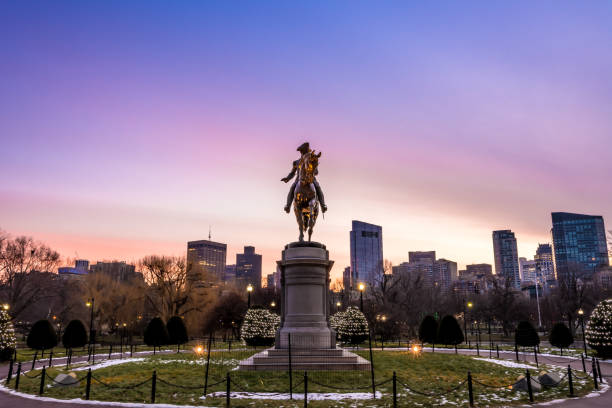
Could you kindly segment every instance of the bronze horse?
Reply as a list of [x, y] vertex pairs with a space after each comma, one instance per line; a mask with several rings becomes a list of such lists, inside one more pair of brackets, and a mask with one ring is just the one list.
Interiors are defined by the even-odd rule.
[[299, 228], [299, 241], [304, 242], [304, 230], [308, 229], [308, 241], [311, 241], [311, 237], [313, 230], [319, 211], [319, 204], [313, 182], [321, 153], [315, 154], [313, 150], [302, 156], [298, 165], [298, 170], [297, 174], [298, 182], [294, 194], [293, 206]]

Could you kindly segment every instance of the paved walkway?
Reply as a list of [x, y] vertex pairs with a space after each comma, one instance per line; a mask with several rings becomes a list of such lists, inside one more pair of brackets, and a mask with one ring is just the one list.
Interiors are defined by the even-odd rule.
[[[95, 405], [68, 401], [62, 402], [51, 401], [38, 397], [26, 398], [8, 393], [0, 389], [0, 408], [66, 408], [70, 407], [81, 408], [90, 408]], [[570, 399], [560, 403], [554, 404], [553, 407], [566, 408], [608, 408], [612, 407], [612, 390], [608, 387], [608, 391], [594, 398], [582, 398]], [[573, 370], [582, 371], [582, 364], [580, 360], [574, 361], [556, 356], [552, 357], [539, 356], [539, 363], [566, 367], [569, 363]], [[608, 381], [612, 380], [612, 363], [600, 363], [602, 374]], [[500, 358], [511, 360], [515, 359], [515, 352], [500, 352]], [[533, 354], [520, 354], [521, 361], [535, 362]], [[0, 366], [0, 378], [5, 378], [8, 374], [8, 365]], [[95, 407], [104, 408], [109, 407], [117, 407], [117, 404], [96, 402]], [[476, 350], [458, 350], [462, 354], [476, 355]], [[141, 404], [135, 403], [129, 405], [135, 407], [151, 407], [151, 404]], [[442, 349], [436, 349], [435, 352], [450, 353], [454, 353], [454, 350]], [[88, 360], [86, 357], [73, 358], [73, 362], [80, 362]], [[37, 362], [36, 368], [41, 368], [49, 360]], [[489, 357], [489, 351], [482, 350], [480, 354], [481, 357]], [[27, 365], [22, 365], [22, 367], [30, 368], [31, 362]], [[66, 361], [61, 359], [54, 359], [55, 362]], [[590, 360], [587, 364], [587, 370], [590, 370]], [[150, 353], [138, 353], [138, 355], [149, 354]], [[124, 356], [129, 357], [128, 352]], [[536, 405], [537, 403], [537, 393], [536, 395]], [[103, 357], [101, 354], [100, 361]]]

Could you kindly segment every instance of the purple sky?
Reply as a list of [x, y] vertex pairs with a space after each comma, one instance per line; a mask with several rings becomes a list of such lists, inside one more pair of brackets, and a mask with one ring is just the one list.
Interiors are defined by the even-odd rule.
[[22, 2], [0, 5], [0, 228], [12, 233], [33, 235], [71, 257], [135, 260], [152, 253], [184, 255], [187, 240], [205, 239], [212, 224], [213, 239], [229, 244], [228, 264], [243, 245], [254, 245], [264, 256], [264, 275], [271, 272], [284, 244], [298, 236], [294, 217], [281, 212], [288, 186], [280, 182], [297, 156], [296, 147], [305, 140], [322, 152], [319, 175], [330, 209], [317, 226], [314, 238], [329, 245], [337, 277], [349, 261], [349, 221], [356, 219], [383, 225], [385, 257], [396, 263], [406, 260], [408, 250], [437, 250], [439, 255], [459, 263], [492, 262], [491, 230], [509, 227], [517, 233], [520, 256], [532, 257], [539, 242], [549, 242], [550, 211], [570, 211], [602, 215], [609, 223], [612, 218], [611, 160], [612, 120], [612, 5], [608, 2], [514, 2], [508, 8], [486, 2], [467, 5], [453, 2], [407, 7], [405, 3], [337, 2], [267, 3], [233, 2], [213, 3], [121, 2]]

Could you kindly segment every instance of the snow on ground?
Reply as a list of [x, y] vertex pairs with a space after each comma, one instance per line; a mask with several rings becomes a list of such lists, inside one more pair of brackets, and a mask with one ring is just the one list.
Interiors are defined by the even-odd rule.
[[[308, 400], [333, 400], [337, 401], [342, 400], [353, 400], [372, 399], [372, 393], [308, 393]], [[230, 392], [230, 399], [252, 399], [275, 400], [290, 400], [290, 393], [277, 393], [255, 392]], [[208, 394], [207, 397], [225, 397], [226, 393], [222, 391]], [[293, 399], [303, 399], [304, 397], [303, 393], [297, 393], [293, 393]], [[380, 399], [382, 397], [382, 393], [378, 391], [376, 393], [376, 398]], [[203, 395], [200, 399], [206, 399]]]
[[141, 362], [145, 360], [145, 358], [129, 358], [121, 360], [107, 360], [97, 364], [93, 365], [80, 367], [72, 369], [71, 371], [82, 371], [90, 369], [95, 370], [112, 366], [126, 363], [137, 362]]
[[522, 368], [531, 369], [535, 366], [523, 364], [510, 361], [485, 358], [472, 358], [475, 360], [484, 361], [490, 363], [492, 363], [511, 368]]
[[[153, 405], [149, 403], [110, 402], [108, 401], [84, 400], [79, 398], [73, 399], [58, 399], [19, 392], [8, 388], [4, 385], [0, 385], [0, 391], [14, 396], [44, 402], [87, 405], [97, 406], [99, 405], [132, 408], [149, 408]], [[161, 404], [154, 404], [155, 408], [209, 408], [211, 407], [187, 405]]]

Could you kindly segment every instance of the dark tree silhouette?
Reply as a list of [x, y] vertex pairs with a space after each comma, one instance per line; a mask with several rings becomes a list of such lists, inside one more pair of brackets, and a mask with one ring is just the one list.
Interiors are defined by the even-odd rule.
[[533, 347], [537, 346], [540, 342], [539, 336], [531, 323], [527, 321], [520, 321], [515, 333], [515, 342], [517, 346], [528, 347]]
[[144, 342], [148, 345], [154, 347], [154, 354], [155, 352], [155, 348], [169, 343], [169, 337], [167, 329], [161, 318], [157, 317], [151, 320], [147, 326], [144, 333]]
[[65, 348], [70, 349], [74, 348], [81, 347], [88, 343], [88, 338], [86, 328], [80, 320], [71, 320], [66, 327], [62, 337], [62, 343]]
[[177, 344], [177, 352], [178, 352], [180, 345], [186, 343], [188, 340], [188, 336], [187, 329], [182, 318], [178, 316], [174, 316], [169, 319], [166, 325], [167, 330], [169, 337], [169, 344]]
[[426, 343], [435, 344], [437, 340], [438, 324], [434, 317], [428, 314], [422, 321], [419, 328], [419, 339], [422, 343]]
[[455, 318], [450, 315], [446, 315], [441, 321], [439, 328], [438, 337], [438, 341], [442, 344], [449, 345], [454, 345], [456, 350], [456, 346], [464, 341], [464, 335], [462, 331], [460, 326]]
[[556, 323], [553, 327], [550, 333], [549, 340], [551, 344], [556, 347], [560, 348], [562, 354], [563, 348], [568, 348], [574, 341], [572, 334], [568, 327], [563, 323]]
[[51, 323], [48, 320], [44, 319], [36, 322], [30, 331], [27, 338], [27, 346], [36, 350], [43, 350], [50, 349], [56, 346], [58, 342], [57, 334]]

